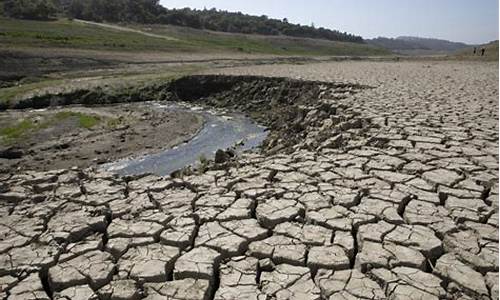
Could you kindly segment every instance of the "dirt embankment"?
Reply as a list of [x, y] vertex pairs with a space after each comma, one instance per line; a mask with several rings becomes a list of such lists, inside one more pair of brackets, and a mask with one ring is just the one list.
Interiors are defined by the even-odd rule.
[[[4, 161], [5, 170], [15, 167], [48, 169], [69, 167], [74, 165], [88, 166], [105, 160], [133, 155], [171, 146], [189, 138], [200, 126], [201, 122], [196, 116], [181, 114], [165, 114], [146, 112], [129, 103], [145, 101], [184, 101], [219, 108], [225, 108], [243, 112], [271, 130], [262, 147], [265, 153], [290, 152], [297, 148], [315, 149], [326, 143], [338, 146], [342, 144], [341, 139], [327, 140], [334, 134], [353, 128], [360, 128], [366, 125], [366, 121], [347, 111], [339, 101], [368, 87], [341, 83], [332, 83], [251, 76], [232, 76], [198, 75], [189, 76], [163, 84], [155, 84], [139, 88], [111, 91], [102, 89], [80, 90], [64, 94], [49, 94], [35, 97], [13, 104], [12, 108], [43, 108], [77, 104], [90, 106], [122, 103], [112, 108], [98, 109], [88, 108], [91, 113], [106, 111], [128, 121], [127, 125], [114, 128], [100, 125], [90, 131], [71, 127], [71, 123], [60, 122], [62, 127], [69, 126], [70, 130], [63, 130], [64, 135], [58, 133], [61, 129], [55, 130], [48, 134], [46, 130], [40, 131], [47, 135], [40, 139], [36, 134], [19, 146], [23, 152], [29, 154], [19, 159]], [[9, 111], [11, 118], [19, 118], [15, 115], [30, 113]]]

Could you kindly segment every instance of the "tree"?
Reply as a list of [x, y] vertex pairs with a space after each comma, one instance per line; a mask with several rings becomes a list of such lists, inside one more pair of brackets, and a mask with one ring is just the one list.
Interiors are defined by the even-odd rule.
[[44, 20], [48, 20], [56, 14], [57, 10], [52, 0], [5, 0], [3, 7], [5, 15], [15, 18], [29, 19]]

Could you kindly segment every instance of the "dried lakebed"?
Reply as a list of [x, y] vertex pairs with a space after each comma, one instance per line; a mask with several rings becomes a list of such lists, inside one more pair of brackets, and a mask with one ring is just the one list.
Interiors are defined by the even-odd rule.
[[235, 152], [239, 152], [252, 149], [257, 147], [263, 142], [267, 135], [264, 127], [257, 124], [249, 118], [242, 115], [242, 114], [223, 112], [215, 110], [205, 110], [201, 107], [192, 107], [184, 105], [181, 103], [168, 103], [164, 104], [157, 103], [151, 104], [156, 110], [160, 110], [181, 112], [186, 111], [201, 115], [204, 119], [204, 124], [202, 129], [190, 140], [160, 153], [147, 155], [137, 158], [120, 160], [116, 162], [112, 162], [104, 165], [102, 169], [122, 175], [135, 175], [147, 173], [155, 174], [161, 176], [169, 175], [173, 172], [189, 166], [195, 166], [199, 165], [201, 160], [213, 158], [217, 150], [222, 149], [233, 148]]
[[[201, 101], [215, 107], [226, 107], [247, 113], [270, 129], [261, 154], [244, 152], [235, 160], [202, 173], [176, 178], [152, 176], [120, 176], [90, 169], [57, 170], [48, 172], [18, 172], [0, 177], [0, 265], [1, 299], [173, 299], [177, 300], [292, 299], [498, 299], [498, 64], [446, 62], [388, 63], [344, 62], [299, 66], [285, 65], [230, 69], [222, 72], [241, 76], [213, 76], [185, 78], [169, 87], [158, 89], [183, 100]], [[312, 81], [263, 78], [256, 75], [306, 78]], [[364, 88], [355, 82], [373, 87]]]
[[190, 111], [154, 110], [148, 105], [133, 103], [131, 104], [88, 106], [75, 105], [55, 107], [35, 110], [30, 109], [16, 110], [11, 110], [0, 112], [0, 173], [15, 172], [19, 170], [37, 170], [41, 171], [70, 168], [75, 166], [83, 168], [106, 162], [128, 157], [160, 152], [190, 140], [203, 127], [203, 117]]

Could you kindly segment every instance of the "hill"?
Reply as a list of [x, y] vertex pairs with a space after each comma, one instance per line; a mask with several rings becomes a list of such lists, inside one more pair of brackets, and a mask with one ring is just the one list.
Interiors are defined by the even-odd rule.
[[168, 9], [160, 5], [159, 0], [2, 0], [0, 3], [6, 16], [15, 18], [45, 20], [57, 14], [71, 18], [81, 19], [89, 21], [119, 23], [117, 22], [148, 24], [162, 24], [191, 27], [191, 28], [234, 33], [269, 35], [275, 36], [282, 35], [306, 38], [324, 39], [334, 41], [339, 41], [363, 43], [363, 39], [359, 36], [325, 28], [316, 28], [312, 25], [308, 26], [289, 23], [287, 19], [280, 20], [269, 18], [265, 16], [254, 16], [236, 12], [221, 11], [214, 9], [194, 10], [189, 8], [179, 9]]
[[387, 49], [400, 54], [442, 54], [454, 52], [461, 49], [464, 49], [471, 46], [464, 43], [454, 42], [446, 40], [429, 38], [412, 37], [408, 36], [401, 36], [403, 37], [391, 38], [380, 37], [366, 41], [366, 43]]
[[226, 63], [277, 63], [288, 60], [312, 60], [311, 56], [377, 56], [389, 54], [387, 50], [364, 44], [282, 36], [251, 35], [216, 32], [169, 25], [123, 25], [62, 19], [51, 21], [40, 21], [0, 18], [0, 87], [10, 87], [0, 92], [0, 100], [14, 97], [18, 94], [33, 90], [71, 77], [92, 76], [106, 76], [126, 83], [124, 77], [129, 76], [131, 81], [137, 82], [144, 79], [150, 80], [149, 74], [163, 78], [209, 67], [218, 67]]
[[[499, 61], [499, 41], [497, 40], [486, 44], [477, 46], [472, 46], [468, 48], [459, 50], [448, 57], [458, 59], [486, 60], [489, 61]], [[480, 50], [485, 48], [485, 52], [484, 56], [480, 56]], [[476, 54], [474, 54], [474, 48], [476, 48]]]
[[282, 36], [250, 35], [217, 32], [165, 25], [146, 25], [125, 26], [91, 23], [72, 20], [61, 19], [53, 21], [40, 21], [0, 18], [0, 48], [6, 48], [27, 47], [32, 48], [67, 48], [124, 51], [154, 51], [186, 53], [226, 52], [283, 55], [348, 55], [353, 56], [382, 55], [387, 54], [387, 50], [364, 44]]

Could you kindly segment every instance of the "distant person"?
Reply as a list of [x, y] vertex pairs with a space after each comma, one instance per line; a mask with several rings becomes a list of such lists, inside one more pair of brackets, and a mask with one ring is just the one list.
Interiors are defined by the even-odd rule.
[[474, 47], [473, 54], [474, 55], [476, 55], [477, 49], [478, 48]]
[[481, 50], [481, 56], [484, 56], [485, 52], [485, 50], [483, 47]]

